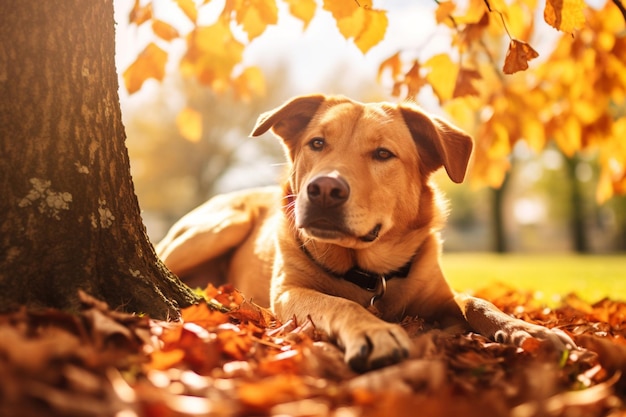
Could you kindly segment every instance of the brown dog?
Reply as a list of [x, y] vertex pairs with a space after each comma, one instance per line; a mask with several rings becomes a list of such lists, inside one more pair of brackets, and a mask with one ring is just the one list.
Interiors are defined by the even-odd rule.
[[[326, 332], [344, 348], [346, 361], [356, 370], [362, 371], [397, 362], [407, 357], [411, 343], [408, 336], [396, 322], [406, 316], [418, 316], [460, 331], [472, 329], [495, 340], [519, 344], [530, 335], [549, 340], [562, 349], [574, 343], [565, 333], [551, 330], [510, 317], [486, 301], [453, 293], [438, 265], [441, 247], [438, 231], [444, 222], [444, 210], [438, 192], [429, 180], [432, 173], [443, 166], [454, 183], [463, 181], [472, 149], [472, 140], [468, 135], [440, 119], [429, 116], [412, 104], [395, 105], [384, 103], [364, 104], [341, 97], [312, 95], [295, 98], [277, 109], [261, 115], [252, 133], [255, 137], [271, 129], [283, 142], [289, 162], [289, 179], [284, 189], [273, 188], [255, 189], [215, 197], [181, 219], [157, 247], [157, 251], [168, 267], [183, 278], [192, 276], [200, 268], [222, 274], [246, 295], [260, 304], [269, 304], [279, 318], [305, 320], [310, 316], [315, 325]], [[378, 311], [378, 317], [367, 309]]]

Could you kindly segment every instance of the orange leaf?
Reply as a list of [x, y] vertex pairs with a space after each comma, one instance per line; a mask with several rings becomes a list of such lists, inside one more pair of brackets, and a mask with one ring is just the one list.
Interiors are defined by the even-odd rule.
[[181, 362], [185, 356], [184, 350], [180, 349], [174, 349], [166, 351], [156, 351], [151, 354], [150, 362], [148, 365], [149, 368], [159, 370], [166, 370], [171, 368], [175, 365]]
[[477, 70], [461, 68], [458, 75], [455, 86], [453, 94], [453, 98], [455, 98], [469, 95], [472, 96], [477, 96], [480, 94], [476, 89], [472, 83], [473, 80], [477, 80], [481, 79], [480, 73]]
[[359, 8], [357, 3], [353, 1], [349, 0], [345, 1], [345, 0], [340, 1], [334, 0], [323, 0], [323, 9], [331, 12], [332, 15], [336, 21], [352, 16]]
[[244, 31], [248, 34], [248, 39], [252, 40], [262, 34], [266, 29], [268, 25], [276, 24], [278, 19], [278, 11], [275, 0], [237, 0], [235, 8], [235, 18], [237, 23], [242, 26]]
[[373, 5], [373, 1], [371, 0], [355, 0], [355, 1], [359, 7], [367, 9], [371, 9]]
[[134, 62], [123, 72], [123, 77], [128, 94], [132, 94], [139, 90], [145, 81], [149, 78], [154, 78], [159, 81], [163, 79], [165, 72], [165, 66], [167, 59], [167, 53], [155, 44], [151, 42], [140, 54]]
[[223, 90], [230, 84], [231, 74], [235, 66], [240, 63], [243, 57], [244, 45], [233, 37], [229, 24], [220, 18], [214, 25], [197, 27], [187, 36], [187, 50], [180, 63], [181, 72], [187, 76], [195, 76], [202, 84], [211, 86], [215, 91]]
[[192, 22], [196, 22], [198, 14], [196, 6], [193, 0], [175, 0], [179, 7], [183, 12]]
[[569, 33], [573, 32], [574, 30], [583, 28], [585, 23], [585, 18], [583, 12], [585, 5], [584, 0], [547, 0], [544, 12], [544, 18], [546, 22], [558, 30]]
[[285, 0], [289, 6], [289, 10], [292, 15], [297, 18], [304, 22], [304, 29], [307, 29], [308, 25], [314, 16], [317, 6], [315, 0]]
[[143, 6], [140, 5], [140, 0], [136, 0], [132, 10], [131, 11], [129, 17], [129, 23], [134, 23], [140, 25], [145, 22], [152, 18], [152, 3], [148, 3], [147, 5]]
[[265, 80], [261, 69], [257, 67], [247, 67], [238, 77], [233, 80], [234, 89], [238, 97], [243, 100], [248, 100], [254, 97], [262, 96], [265, 94], [266, 90]]
[[324, 0], [324, 9], [330, 11], [337, 22], [337, 26], [342, 35], [347, 39], [353, 39], [357, 47], [364, 53], [365, 53], [384, 38], [388, 24], [388, 20], [385, 11], [376, 10], [359, 7], [357, 3], [353, 1], [338, 1]]
[[200, 141], [202, 137], [203, 126], [202, 123], [202, 117], [201, 113], [194, 109], [186, 107], [176, 116], [176, 124], [180, 134], [186, 139], [191, 142], [196, 143]]
[[421, 74], [421, 67], [419, 61], [415, 60], [413, 65], [409, 71], [405, 74], [405, 78], [404, 82], [408, 89], [407, 96], [412, 97], [417, 96], [422, 87], [428, 82]]
[[160, 20], [154, 20], [152, 24], [152, 29], [155, 34], [159, 37], [167, 41], [170, 41], [179, 37], [178, 31], [172, 26]]
[[[437, 24], [445, 23], [451, 16], [456, 7], [455, 3], [448, 1], [441, 1], [435, 12], [435, 17]], [[449, 23], [453, 23], [450, 20]]]
[[505, 74], [511, 74], [528, 69], [528, 61], [540, 56], [530, 45], [525, 42], [513, 39], [510, 43], [506, 56], [503, 70]]
[[228, 315], [209, 309], [206, 303], [199, 303], [201, 304], [192, 305], [181, 310], [182, 320], [186, 323], [194, 323], [206, 329], [211, 328], [229, 321]]
[[388, 58], [380, 64], [377, 76], [379, 83], [381, 79], [384, 72], [388, 69], [390, 70], [391, 76], [393, 80], [397, 80], [401, 74], [402, 68], [402, 64], [400, 58], [400, 53], [398, 52]]

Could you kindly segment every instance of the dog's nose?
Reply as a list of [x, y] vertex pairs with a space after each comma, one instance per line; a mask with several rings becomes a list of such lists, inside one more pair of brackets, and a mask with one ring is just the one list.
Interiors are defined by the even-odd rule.
[[350, 194], [350, 189], [348, 183], [340, 177], [336, 177], [321, 175], [311, 180], [307, 186], [307, 194], [311, 203], [323, 208], [330, 208], [342, 205], [348, 198]]

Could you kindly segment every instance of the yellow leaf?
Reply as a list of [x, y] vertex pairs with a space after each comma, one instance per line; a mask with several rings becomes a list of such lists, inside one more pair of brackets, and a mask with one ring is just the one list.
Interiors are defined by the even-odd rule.
[[175, 0], [179, 7], [183, 12], [194, 24], [197, 20], [198, 15], [197, 8], [193, 0]]
[[583, 12], [585, 5], [584, 0], [547, 0], [544, 12], [544, 18], [546, 22], [558, 30], [569, 33], [573, 32], [574, 30], [583, 28], [585, 23], [585, 18]]
[[335, 19], [340, 33], [347, 39], [353, 39], [354, 43], [364, 54], [370, 49], [384, 38], [388, 24], [388, 20], [385, 11], [362, 8], [353, 0], [324, 0], [324, 9], [330, 11]]
[[179, 37], [178, 31], [172, 26], [167, 23], [160, 20], [154, 20], [152, 24], [152, 29], [155, 34], [159, 37], [167, 41], [170, 41]]
[[365, 23], [364, 27], [354, 41], [356, 45], [361, 51], [363, 54], [367, 53], [370, 49], [381, 41], [382, 41], [385, 35], [388, 24], [388, 20], [385, 11], [366, 9], [361, 9], [365, 15]]
[[474, 24], [480, 22], [483, 18], [484, 14], [488, 13], [484, 0], [470, 0], [465, 8], [464, 14], [455, 16], [455, 21], [459, 24]]
[[131, 11], [129, 17], [129, 23], [133, 24], [137, 24], [138, 26], [152, 18], [152, 3], [148, 3], [147, 5], [143, 6], [140, 5], [140, 0], [136, 0], [132, 10]]
[[219, 19], [214, 25], [196, 27], [187, 37], [187, 50], [180, 63], [181, 72], [187, 76], [194, 76], [203, 84], [219, 89], [230, 83], [231, 74], [235, 66], [241, 62], [245, 46], [234, 38], [227, 21]]
[[249, 100], [254, 97], [263, 96], [266, 92], [266, 88], [265, 79], [261, 70], [257, 67], [247, 67], [238, 77], [233, 80], [233, 85], [238, 98], [242, 100]]
[[196, 143], [200, 141], [202, 137], [202, 132], [203, 128], [202, 123], [202, 117], [201, 113], [194, 109], [186, 107], [176, 116], [176, 125], [181, 135], [190, 142]]
[[167, 59], [167, 53], [155, 44], [151, 42], [139, 55], [135, 61], [124, 71], [123, 76], [125, 86], [129, 94], [132, 94], [139, 90], [145, 81], [149, 78], [154, 78], [159, 81], [163, 79], [165, 72], [165, 66]]
[[353, 14], [350, 15], [337, 20], [337, 26], [340, 32], [344, 37], [346, 39], [351, 39], [356, 38], [363, 29], [365, 22], [365, 14], [363, 9], [356, 8]]
[[236, 22], [242, 26], [244, 30], [248, 35], [248, 39], [252, 40], [260, 35], [264, 32], [268, 25], [276, 24], [278, 19], [278, 11], [275, 0], [237, 0], [235, 10], [235, 16]]
[[568, 116], [562, 123], [553, 133], [556, 144], [566, 156], [571, 157], [573, 156], [575, 152], [581, 149], [582, 139], [580, 122], [573, 116]]
[[290, 13], [295, 17], [303, 21], [305, 30], [308, 26], [308, 25], [314, 16], [317, 6], [315, 0], [285, 0], [288, 4]]
[[323, 9], [331, 12], [332, 15], [336, 21], [352, 16], [359, 7], [355, 1], [351, 0], [323, 0]]
[[503, 70], [505, 74], [511, 74], [528, 69], [528, 61], [540, 56], [530, 45], [525, 42], [514, 39], [512, 39], [509, 46], [505, 59]]
[[448, 1], [439, 2], [439, 6], [437, 8], [435, 12], [435, 17], [437, 24], [446, 23], [452, 24], [452, 21], [449, 19], [456, 7], [455, 3]]
[[458, 66], [455, 64], [447, 54], [439, 54], [430, 58], [423, 66], [430, 68], [430, 71], [426, 77], [427, 80], [433, 89], [439, 100], [442, 103], [452, 98], [455, 86], [454, 80], [456, 80], [459, 72]]
[[371, 0], [355, 0], [358, 6], [367, 9], [371, 9], [373, 5], [373, 1]]

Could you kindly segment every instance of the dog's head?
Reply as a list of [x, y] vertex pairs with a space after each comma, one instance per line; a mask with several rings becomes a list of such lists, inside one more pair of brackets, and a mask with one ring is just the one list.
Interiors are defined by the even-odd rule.
[[459, 129], [435, 117], [429, 116], [413, 104], [361, 103], [342, 97], [328, 97], [321, 94], [298, 97], [260, 116], [252, 132], [253, 137], [262, 134], [271, 129], [282, 140], [291, 165], [289, 183], [292, 199], [295, 198], [295, 225], [308, 237], [353, 248], [365, 247], [395, 228], [414, 226], [420, 206], [420, 198], [426, 189], [430, 175], [443, 166], [452, 180], [458, 183], [463, 181], [472, 148], [472, 139]]

